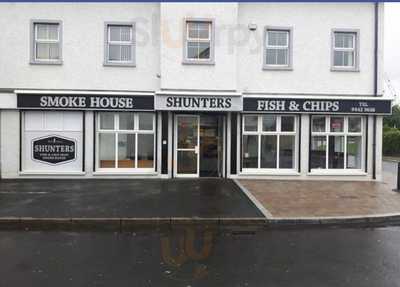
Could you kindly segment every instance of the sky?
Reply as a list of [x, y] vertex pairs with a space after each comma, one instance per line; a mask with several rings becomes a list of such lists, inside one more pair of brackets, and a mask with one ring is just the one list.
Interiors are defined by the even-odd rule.
[[[400, 98], [400, 3], [385, 3], [384, 28], [384, 67], [386, 78], [388, 78], [396, 92]], [[400, 103], [400, 99], [397, 97], [397, 103]]]

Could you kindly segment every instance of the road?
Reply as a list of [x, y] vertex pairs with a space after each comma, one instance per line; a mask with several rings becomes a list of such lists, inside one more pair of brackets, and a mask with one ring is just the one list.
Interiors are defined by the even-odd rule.
[[[283, 287], [293, 286], [300, 287], [362, 287], [393, 287], [400, 286], [400, 227], [372, 229], [319, 229], [297, 230], [249, 230], [223, 231], [184, 229], [164, 231], [148, 230], [135, 233], [98, 233], [86, 232], [78, 233], [56, 232], [22, 232], [4, 231], [0, 232], [0, 287], [91, 286], [136, 286], [174, 286], [193, 287], [197, 286], [234, 287], [244, 286]], [[395, 164], [384, 162], [384, 181], [394, 184], [396, 169]]]
[[382, 169], [383, 181], [389, 184], [394, 188], [396, 186], [397, 182], [397, 164], [396, 162], [388, 161], [383, 161], [382, 165]]
[[355, 287], [360, 286], [367, 287], [400, 286], [400, 227], [373, 229], [339, 229], [238, 232], [222, 232], [186, 229], [166, 232], [147, 231], [121, 234], [105, 233], [25, 232], [0, 232], [0, 287], [16, 286], [114, 286], [214, 286], [218, 287], [253, 286], [339, 287], [344, 286]]

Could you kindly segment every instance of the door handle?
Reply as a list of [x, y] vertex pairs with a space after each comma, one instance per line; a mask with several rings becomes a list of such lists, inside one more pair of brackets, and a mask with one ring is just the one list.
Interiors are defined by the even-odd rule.
[[195, 154], [198, 154], [199, 152], [199, 146], [197, 146], [199, 145], [195, 146]]

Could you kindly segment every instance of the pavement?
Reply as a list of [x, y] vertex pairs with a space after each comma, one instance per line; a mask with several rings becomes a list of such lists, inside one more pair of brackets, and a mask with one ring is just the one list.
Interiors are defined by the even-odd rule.
[[235, 180], [214, 178], [198, 179], [175, 179], [167, 180], [157, 179], [113, 180], [107, 179], [75, 180], [61, 179], [4, 180], [0, 181], [0, 230], [19, 230], [23, 229], [36, 230], [102, 230], [122, 232], [135, 230], [142, 227], [166, 227], [171, 228], [177, 225], [201, 225], [218, 227], [222, 229], [234, 226], [243, 226], [275, 229], [280, 228], [304, 228], [350, 226], [364, 227], [400, 225], [400, 193], [391, 191], [396, 182], [397, 167], [395, 162], [384, 162], [384, 182], [350, 181], [291, 181], [269, 180]]
[[154, 179], [139, 179], [131, 180], [120, 179], [116, 180], [104, 179], [60, 180], [56, 179], [48, 180], [0, 180], [0, 218], [24, 217], [31, 218], [105, 218], [189, 218], [193, 217], [206, 218], [229, 218], [233, 217], [240, 218], [255, 218], [264, 216], [244, 194], [232, 180], [207, 178], [209, 179], [174, 179], [170, 180]]
[[384, 217], [400, 215], [400, 193], [392, 191], [396, 187], [397, 175], [397, 163], [387, 161], [383, 163], [383, 182], [357, 181], [320, 181], [316, 180], [310, 181], [292, 180], [294, 181], [272, 180], [239, 180], [240, 185], [252, 195], [255, 203], [263, 207], [268, 213], [270, 219], [302, 219], [347, 218]]
[[133, 286], [194, 287], [200, 286], [219, 287], [249, 287], [253, 286], [294, 287], [312, 287], [316, 286], [333, 287], [400, 287], [399, 261], [400, 233], [399, 227], [372, 229], [317, 229], [295, 230], [266, 230], [251, 232], [243, 230], [220, 232], [212, 230], [177, 229], [165, 231], [147, 231], [131, 233], [91, 232], [0, 232], [0, 286], [28, 286], [35, 287], [52, 286], [65, 287], [102, 286], [129, 287]]
[[400, 213], [400, 193], [393, 192], [391, 186], [385, 183], [369, 182], [360, 181], [356, 182], [352, 181], [290, 181], [272, 180], [268, 181], [264, 180], [240, 180], [240, 183], [251, 192], [254, 196], [269, 212], [273, 218], [312, 218], [358, 216], [364, 216]]

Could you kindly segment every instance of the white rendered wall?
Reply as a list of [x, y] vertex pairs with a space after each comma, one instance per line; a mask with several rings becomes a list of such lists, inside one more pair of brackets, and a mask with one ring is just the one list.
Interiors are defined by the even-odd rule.
[[0, 110], [1, 120], [1, 141], [0, 145], [1, 153], [1, 174], [2, 178], [10, 178], [17, 177], [19, 172], [19, 144], [20, 140], [19, 111], [17, 110]]
[[[159, 23], [159, 3], [153, 3], [55, 3], [42, 3], [38, 4], [20, 3], [0, 3], [0, 24], [2, 28], [0, 46], [0, 88], [14, 89], [23, 88], [56, 89], [120, 90], [155, 91], [159, 86], [159, 80], [156, 76], [159, 72]], [[103, 66], [104, 58], [104, 25], [105, 21], [136, 22], [137, 29], [136, 67], [109, 67]], [[31, 19], [62, 20], [63, 31], [62, 65], [30, 65], [30, 23]]]
[[[368, 3], [226, 3], [77, 3], [0, 3], [2, 34], [0, 44], [0, 89], [19, 89], [118, 90], [155, 91], [162, 89], [187, 90], [236, 90], [240, 92], [253, 93], [352, 95], [372, 95], [374, 91], [374, 3]], [[214, 19], [216, 27], [215, 65], [183, 65], [183, 31], [185, 18], [205, 18]], [[32, 19], [62, 20], [63, 24], [63, 65], [30, 65], [30, 23]], [[118, 21], [137, 22], [136, 67], [104, 67], [104, 21]], [[293, 71], [262, 71], [264, 29], [265, 25], [293, 27]], [[332, 28], [360, 29], [360, 72], [331, 72], [331, 32]], [[19, 173], [19, 113], [15, 110], [1, 110], [1, 172], [3, 177], [17, 177]], [[93, 112], [86, 112], [86, 150], [85, 157], [87, 177], [96, 176], [93, 172]], [[379, 6], [378, 94], [382, 94], [383, 54], [383, 3]], [[378, 116], [376, 150], [376, 169], [377, 179], [381, 178], [382, 120]], [[303, 159], [308, 159], [308, 115], [302, 115], [302, 129], [301, 154]], [[367, 179], [372, 177], [372, 116], [369, 116], [368, 151], [368, 175], [358, 178]], [[8, 93], [0, 93], [0, 109], [16, 109], [16, 95]], [[290, 177], [297, 179], [318, 179], [318, 176], [308, 176], [308, 162], [301, 159], [301, 171], [299, 176]], [[169, 135], [169, 152], [172, 156], [172, 121], [170, 112]], [[352, 176], [334, 176], [329, 179], [358, 179]], [[251, 31], [247, 28], [250, 23], [258, 25], [256, 31]], [[172, 168], [170, 160], [168, 169], [171, 176]]]
[[[246, 26], [250, 23], [257, 24], [257, 31], [248, 31], [250, 39], [240, 46], [238, 50], [238, 74], [238, 88], [245, 92], [293, 93], [332, 94], [372, 95], [374, 82], [374, 3], [331, 3], [327, 4], [321, 3], [240, 3], [239, 8], [239, 24]], [[265, 26], [293, 27], [293, 71], [262, 71], [262, 49], [264, 30]], [[331, 72], [331, 30], [336, 28], [355, 29], [360, 29], [360, 72]], [[378, 61], [382, 62], [382, 51], [380, 50]], [[380, 8], [381, 18], [383, 18], [383, 9]], [[383, 34], [381, 30], [381, 39]]]
[[[2, 38], [8, 41], [0, 41], [0, 88], [7, 89], [29, 88], [48, 89], [120, 90], [155, 91], [159, 89], [197, 90], [235, 90], [252, 93], [281, 93], [342, 94], [373, 95], [374, 53], [374, 3], [188, 3], [4, 3], [0, 3]], [[30, 65], [30, 23], [32, 19], [61, 20], [63, 24], [63, 65]], [[103, 67], [104, 53], [104, 25], [105, 21], [117, 21], [136, 22], [137, 30], [136, 67]], [[209, 18], [215, 20], [215, 65], [183, 65], [183, 31], [185, 18]], [[265, 25], [293, 27], [293, 71], [262, 71], [264, 28]], [[360, 72], [334, 72], [330, 71], [331, 51], [331, 32], [332, 28], [360, 29]], [[382, 94], [383, 4], [380, 4], [378, 94]], [[257, 31], [250, 31], [247, 24], [257, 24]]]
[[[161, 89], [167, 89], [200, 90], [237, 90], [236, 72], [237, 68], [236, 61], [236, 49], [230, 45], [230, 38], [229, 30], [237, 25], [238, 3], [161, 3], [161, 28], [162, 32], [161, 51]], [[182, 64], [183, 58], [183, 51], [184, 19], [187, 18], [215, 19], [215, 65], [202, 65]]]

